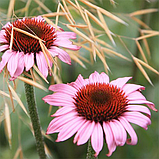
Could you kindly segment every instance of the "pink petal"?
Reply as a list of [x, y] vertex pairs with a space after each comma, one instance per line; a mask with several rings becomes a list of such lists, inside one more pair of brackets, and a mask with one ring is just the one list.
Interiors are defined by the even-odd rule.
[[84, 80], [81, 74], [77, 77], [76, 81], [69, 84], [70, 85], [77, 89], [77, 90], [86, 85], [87, 84], [86, 80]]
[[62, 129], [63, 125], [67, 124], [67, 122], [74, 120], [76, 117], [77, 119], [77, 114], [74, 110], [74, 113], [73, 111], [69, 113], [62, 116], [59, 116], [53, 119], [50, 123], [47, 129], [47, 134], [50, 134], [55, 132], [59, 132], [60, 129]]
[[119, 146], [117, 145], [122, 146], [124, 145], [126, 141], [127, 135], [125, 130], [118, 120], [114, 120], [109, 122], [110, 124], [110, 126], [112, 130], [116, 145]]
[[120, 88], [122, 88], [127, 82], [127, 81], [131, 79], [133, 77], [122, 77], [124, 78], [119, 78], [110, 82], [110, 84], [111, 84]]
[[114, 138], [113, 133], [111, 129], [110, 124], [109, 122], [103, 122], [103, 127], [104, 131], [107, 144], [109, 150], [109, 154], [108, 152], [107, 156], [111, 156], [114, 151], [115, 151], [116, 147], [115, 141]]
[[149, 101], [138, 99], [140, 100], [132, 100], [128, 101], [128, 104], [145, 104], [151, 109], [155, 111], [158, 111], [155, 107], [154, 103], [153, 103]]
[[66, 39], [61, 38], [57, 38], [54, 42], [54, 45], [64, 47], [72, 50], [76, 50], [75, 51], [80, 49], [82, 47], [75, 45], [73, 45], [71, 41], [65, 38]]
[[53, 84], [55, 85], [51, 85], [49, 88], [49, 90], [51, 90], [55, 92], [59, 92], [67, 94], [71, 96], [74, 96], [77, 91], [75, 88], [67, 84]]
[[68, 124], [63, 125], [63, 126], [58, 135], [57, 142], [66, 140], [75, 134], [84, 123], [85, 121], [83, 118], [77, 117], [72, 120], [68, 122], [66, 123]]
[[9, 48], [9, 45], [4, 45], [0, 46], [0, 52], [5, 50]]
[[136, 145], [138, 140], [137, 136], [133, 128], [129, 123], [124, 117], [120, 116], [119, 119], [120, 122], [129, 134], [131, 138], [130, 141], [128, 138], [127, 143], [127, 144], [134, 145]]
[[68, 53], [65, 51], [55, 46], [52, 46], [51, 48], [51, 52], [56, 52], [54, 53], [58, 54], [58, 58], [62, 61], [68, 64], [71, 64], [71, 59]]
[[139, 85], [133, 84], [127, 84], [123, 86], [125, 87], [121, 88], [124, 90], [126, 96], [131, 93], [138, 90], [142, 89], [143, 90], [146, 88], [144, 87]]
[[61, 38], [64, 39], [62, 38], [71, 39], [76, 39], [76, 33], [72, 32], [57, 32], [56, 35], [57, 33], [57, 38]]
[[45, 58], [43, 53], [41, 52], [40, 52], [36, 54], [36, 57], [37, 65], [40, 71], [44, 76], [46, 78], [48, 74], [48, 66]]
[[98, 72], [95, 71], [95, 72], [90, 75], [89, 78], [89, 83], [99, 83], [100, 76]]
[[94, 129], [91, 136], [91, 142], [92, 146], [96, 153], [95, 152], [95, 157], [97, 157], [99, 153], [102, 149], [103, 145], [103, 131], [101, 126], [100, 123], [96, 123], [94, 127]]
[[24, 54], [21, 52], [20, 51], [17, 55], [18, 59], [17, 68], [15, 72], [13, 77], [15, 78], [19, 76], [21, 73], [22, 75], [22, 73], [24, 69]]
[[85, 122], [81, 127], [76, 134], [74, 138], [74, 141], [72, 142], [76, 143], [77, 141], [77, 145], [80, 145], [86, 143], [92, 134], [93, 130], [95, 126], [95, 122], [93, 120], [92, 122], [88, 120], [85, 120]]
[[14, 74], [17, 68], [18, 62], [18, 56], [19, 52], [16, 52], [12, 53], [12, 55], [9, 60], [8, 63], [7, 68], [12, 78], [13, 76], [14, 78]]
[[60, 93], [53, 93], [55, 94], [45, 96], [43, 99], [44, 101], [51, 105], [58, 106], [72, 106], [74, 101], [74, 99], [70, 96], [66, 94]]
[[31, 66], [32, 68], [34, 64], [34, 53], [28, 53], [24, 55], [24, 59], [26, 70], [26, 71], [30, 70]]
[[151, 117], [151, 113], [149, 109], [147, 107], [139, 105], [129, 105], [125, 108], [130, 111], [135, 111], [145, 113], [149, 115], [149, 117]]
[[145, 129], [147, 129], [147, 126], [151, 124], [151, 122], [150, 118], [146, 116], [141, 113], [137, 112], [126, 112], [124, 113], [123, 114], [123, 115], [128, 121], [136, 124], [144, 128]]
[[103, 83], [107, 83], [105, 84], [109, 83], [109, 76], [103, 72], [100, 74], [100, 82]]
[[135, 92], [130, 93], [127, 98], [129, 100], [146, 100], [146, 99], [139, 91], [135, 91]]
[[75, 110], [75, 107], [71, 107], [69, 106], [67, 107], [63, 107], [57, 110], [56, 113], [55, 113], [51, 116], [54, 117], [64, 115], [71, 112], [73, 110]]
[[[7, 43], [7, 41], [4, 36], [5, 34], [5, 30], [1, 30], [0, 33], [0, 43]], [[9, 46], [9, 45], [8, 44], [8, 46]]]
[[0, 74], [1, 72], [11, 57], [15, 52], [13, 52], [9, 50], [8, 50], [4, 52], [2, 56], [2, 61], [0, 63]]

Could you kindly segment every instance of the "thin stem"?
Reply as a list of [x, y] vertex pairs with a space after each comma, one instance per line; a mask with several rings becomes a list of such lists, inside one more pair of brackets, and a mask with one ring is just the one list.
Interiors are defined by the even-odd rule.
[[37, 151], [39, 155], [39, 158], [42, 159], [46, 159], [46, 157], [44, 147], [44, 143], [41, 131], [41, 128], [39, 119], [38, 112], [35, 99], [34, 96], [34, 91], [33, 86], [29, 85], [30, 84], [25, 83], [25, 91], [28, 107], [31, 120], [34, 132], [34, 134], [36, 142]]
[[97, 159], [99, 158], [94, 156], [95, 153], [91, 145], [91, 139], [89, 139], [88, 143], [87, 154], [86, 159]]

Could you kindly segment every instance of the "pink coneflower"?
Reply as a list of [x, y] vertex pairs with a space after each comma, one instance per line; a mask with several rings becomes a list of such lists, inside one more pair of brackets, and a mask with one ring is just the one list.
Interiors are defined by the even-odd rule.
[[[75, 134], [74, 141], [78, 145], [85, 144], [91, 137], [91, 143], [93, 148], [95, 152], [96, 157], [102, 149], [104, 140], [106, 141], [109, 151], [107, 156], [111, 156], [111, 155], [115, 150], [117, 146], [122, 146], [126, 143], [134, 146], [137, 142], [137, 136], [133, 128], [129, 122], [136, 124], [147, 130], [147, 126], [151, 124], [150, 118], [151, 114], [147, 107], [139, 104], [145, 104], [155, 111], [157, 110], [152, 102], [147, 101], [140, 91], [144, 89], [144, 87], [139, 85], [133, 84], [125, 84], [132, 77], [127, 77], [119, 78], [110, 82], [109, 81], [109, 77], [104, 73], [99, 74], [98, 72], [93, 72], [89, 77], [89, 79], [84, 79], [80, 74], [76, 81], [68, 84], [58, 84], [52, 85], [48, 88], [55, 92], [54, 94], [45, 96], [43, 100], [49, 104], [55, 106], [63, 106], [52, 115], [52, 117], [55, 117], [50, 123], [47, 130], [47, 134], [59, 132], [57, 142], [66, 140]], [[127, 132], [130, 136], [130, 139], [127, 139]]]
[[[3, 26], [1, 31], [0, 32], [0, 52], [3, 51], [2, 60], [0, 63], [0, 73], [6, 65], [8, 70], [10, 74], [13, 79], [20, 75], [24, 70], [28, 71], [29, 69], [33, 67], [34, 63], [36, 64], [41, 72], [44, 76], [45, 77], [47, 77], [48, 73], [48, 65], [46, 59], [46, 58], [43, 53], [38, 39], [36, 39], [21, 32], [16, 30], [13, 28], [13, 35], [12, 48], [10, 48], [12, 28], [13, 27], [20, 29], [32, 34], [43, 40], [44, 44], [48, 50], [49, 52], [53, 57], [58, 56], [58, 58], [62, 61], [66, 63], [71, 64], [71, 60], [70, 57], [67, 52], [60, 48], [61, 47], [67, 48], [73, 50], [77, 50], [81, 47], [71, 44], [73, 43], [68, 39], [74, 39], [76, 38], [76, 34], [72, 32], [65, 32], [60, 28], [59, 27], [60, 31], [56, 30], [52, 25], [47, 24], [43, 18], [39, 16], [40, 17], [31, 18], [27, 18], [19, 19], [15, 21], [11, 24], [10, 22]], [[52, 67], [52, 61], [48, 58], [50, 64]]]

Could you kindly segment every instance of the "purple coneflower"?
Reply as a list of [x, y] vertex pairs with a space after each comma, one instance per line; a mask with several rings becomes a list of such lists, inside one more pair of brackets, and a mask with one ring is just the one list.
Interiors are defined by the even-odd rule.
[[[48, 88], [55, 92], [54, 94], [45, 96], [43, 100], [49, 104], [55, 106], [63, 106], [52, 115], [52, 117], [55, 117], [50, 123], [47, 130], [47, 134], [59, 132], [57, 142], [66, 140], [75, 134], [73, 142], [79, 145], [83, 144], [87, 142], [90, 137], [91, 139], [91, 143], [93, 148], [95, 152], [96, 157], [102, 149], [104, 139], [110, 152], [106, 155], [110, 157], [115, 150], [117, 146], [122, 146], [126, 143], [132, 145], [137, 144], [137, 136], [133, 128], [130, 123], [137, 124], [147, 130], [147, 126], [151, 124], [150, 118], [151, 114], [148, 108], [140, 104], [145, 104], [153, 110], [157, 111], [153, 103], [146, 100], [146, 98], [139, 92], [145, 88], [139, 85], [133, 84], [125, 84], [132, 77], [127, 77], [119, 78], [110, 82], [109, 81], [109, 77], [104, 73], [99, 74], [98, 72], [93, 72], [89, 77], [89, 79], [84, 79], [80, 74], [76, 81], [71, 83], [65, 84], [58, 84], [52, 85]], [[127, 139], [127, 133], [130, 135], [130, 139]]]
[[[0, 63], [0, 73], [1, 73], [3, 69], [7, 64], [7, 68], [12, 78], [10, 79], [14, 79], [18, 76], [23, 72], [25, 67], [26, 72], [27, 71], [31, 69], [29, 68], [32, 68], [34, 64], [36, 64], [41, 72], [44, 76], [45, 77], [47, 77], [48, 73], [48, 64], [44, 55], [38, 39], [35, 38], [16, 30], [16, 28], [20, 29], [29, 33], [41, 39], [51, 55], [53, 57], [57, 56], [60, 60], [68, 64], [71, 64], [71, 60], [70, 57], [67, 52], [60, 48], [62, 47], [67, 48], [72, 50], [76, 50], [80, 49], [80, 47], [72, 44], [72, 42], [68, 39], [76, 39], [76, 34], [72, 32], [66, 32], [61, 29], [57, 30], [51, 25], [46, 23], [44, 19], [43, 18], [39, 16], [40, 17], [31, 18], [27, 18], [19, 19], [15, 21], [11, 24], [10, 22], [3, 26], [1, 31], [0, 32], [0, 52], [3, 51], [2, 59]], [[11, 41], [12, 29], [13, 26], [13, 41]], [[48, 58], [49, 62], [51, 67], [52, 65], [52, 61]], [[11, 48], [9, 47], [12, 46]]]

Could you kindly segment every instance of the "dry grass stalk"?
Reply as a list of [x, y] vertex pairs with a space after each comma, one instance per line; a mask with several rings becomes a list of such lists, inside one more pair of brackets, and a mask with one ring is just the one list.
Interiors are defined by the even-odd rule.
[[68, 15], [73, 23], [75, 24], [76, 23], [71, 14], [66, 4], [65, 0], [62, 0], [63, 4], [65, 9], [68, 14]]
[[13, 26], [11, 32], [11, 33], [10, 46], [10, 51], [12, 51], [13, 41]]
[[142, 56], [144, 61], [147, 63], [148, 63], [147, 59], [146, 58], [145, 53], [144, 53], [142, 48], [139, 42], [137, 40], [135, 41], [138, 48]]
[[[8, 87], [9, 93], [11, 104], [11, 106], [14, 113], [15, 111], [14, 105], [13, 98], [9, 85]], [[7, 82], [7, 84], [8, 84], [8, 83]]]
[[156, 12], [159, 10], [157, 9], [143, 9], [145, 10], [141, 10], [130, 13], [129, 16], [134, 16], [146, 14]]
[[10, 115], [9, 108], [6, 102], [5, 104], [4, 114], [5, 118], [5, 126], [6, 134], [8, 138], [8, 141], [11, 148], [12, 143], [11, 145], [12, 132], [11, 129], [11, 124]]
[[14, 10], [15, 0], [10, 0], [8, 9], [7, 18], [9, 19], [12, 15]]
[[[5, 92], [0, 90], [0, 95], [10, 98], [10, 94], [5, 93]], [[13, 100], [15, 100], [14, 96], [13, 98], [12, 96]]]
[[132, 57], [135, 63], [144, 76], [151, 85], [153, 86], [153, 85], [149, 77], [146, 72], [143, 68], [141, 64], [139, 62], [137, 58], [132, 55]]
[[77, 0], [75, 0], [76, 6], [75, 8], [78, 10], [79, 10], [79, 12], [85, 22], [87, 23], [86, 18], [83, 13], [83, 11]]
[[130, 61], [130, 59], [126, 57], [119, 53], [107, 48], [103, 47], [102, 46], [102, 50], [106, 52], [106, 54], [113, 55], [117, 56], [128, 61]]
[[91, 8], [93, 8], [100, 11], [101, 12], [110, 18], [120, 23], [127, 25], [128, 24], [121, 19], [109, 12], [104, 9], [93, 4], [86, 0], [80, 0], [81, 2], [87, 5]]
[[[43, 80], [47, 83], [49, 83], [42, 73], [41, 73], [35, 64], [34, 63], [33, 67], [35, 71], [39, 74], [42, 79], [45, 79]], [[34, 79], [34, 81], [35, 81], [35, 80]]]
[[[148, 39], [143, 39], [143, 43], [145, 47], [147, 53], [150, 58], [151, 55], [149, 47], [147, 40]], [[140, 30], [141, 36], [144, 36], [144, 33], [141, 31]]]
[[40, 7], [46, 11], [46, 12], [51, 13], [52, 11], [45, 6], [44, 3], [38, 0], [34, 0]]
[[47, 88], [46, 88], [38, 83], [34, 81], [24, 77], [20, 76], [18, 77], [17, 78], [24, 82], [36, 87], [45, 91], [48, 92]]
[[[57, 29], [59, 19], [59, 15], [58, 14], [60, 11], [60, 3], [58, 3], [57, 12], [56, 10], [57, 13], [55, 23], [56, 27], [55, 27], [57, 31]], [[66, 14], [66, 13], [65, 12], [65, 14]]]
[[99, 18], [101, 21], [103, 25], [105, 31], [108, 36], [108, 37], [115, 47], [115, 44], [116, 46], [115, 42], [112, 37], [110, 33], [110, 31], [105, 21], [103, 16], [99, 10], [97, 10], [97, 11]]
[[70, 25], [66, 24], [67, 27], [81, 37], [89, 42], [94, 43], [90, 38], [75, 28], [71, 27]]
[[21, 146], [19, 146], [13, 158], [14, 159], [18, 159], [19, 156], [20, 158], [21, 159], [23, 158], [22, 152], [22, 150]]
[[147, 29], [150, 29], [150, 27], [144, 23], [144, 22], [139, 19], [135, 17], [130, 17], [140, 25]]
[[144, 66], [150, 70], [158, 75], [159, 75], [159, 72], [152, 67], [148, 64], [139, 59], [136, 58], [137, 61]]
[[69, 16], [67, 12], [64, 7], [63, 7], [61, 3], [59, 3], [60, 7], [64, 13], [67, 13], [65, 15], [67, 20], [72, 24], [74, 24], [74, 23], [70, 17]]
[[18, 28], [14, 27], [13, 28], [13, 29], [24, 34], [29, 36], [38, 40], [40, 40], [44, 42], [44, 40], [42, 40], [38, 37], [28, 32]]
[[54, 13], [42, 14], [41, 16], [49, 18], [47, 17], [56, 17], [54, 16], [58, 17], [56, 16], [62, 16], [66, 14], [67, 13], [59, 12], [52, 12]]
[[136, 39], [136, 40], [140, 40], [152, 37], [159, 35], [159, 32], [155, 32], [153, 33], [149, 33], [151, 34], [141, 36], [137, 38]]
[[11, 91], [12, 94], [18, 103], [21, 107], [28, 117], [29, 117], [29, 115], [25, 107], [17, 94], [9, 83], [8, 82], [8, 86]]
[[75, 24], [73, 25], [69, 24], [69, 26], [77, 28], [85, 29], [89, 27], [86, 25], [81, 25], [83, 24], [79, 25], [80, 24], [76, 25]]

